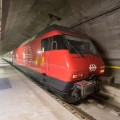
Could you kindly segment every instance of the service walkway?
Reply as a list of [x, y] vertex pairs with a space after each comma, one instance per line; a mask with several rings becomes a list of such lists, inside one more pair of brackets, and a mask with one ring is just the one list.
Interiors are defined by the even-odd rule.
[[74, 115], [70, 113], [67, 109], [62, 106], [55, 100], [45, 92], [38, 86], [21, 73], [15, 69], [7, 63], [1, 59], [0, 60], [0, 120], [79, 120]]

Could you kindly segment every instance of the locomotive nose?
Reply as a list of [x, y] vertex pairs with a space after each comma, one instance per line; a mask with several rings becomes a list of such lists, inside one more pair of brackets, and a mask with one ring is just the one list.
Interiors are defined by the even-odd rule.
[[105, 69], [103, 61], [99, 55], [95, 56], [95, 55], [88, 54], [88, 56], [86, 53], [85, 57], [81, 58], [83, 57], [75, 56], [76, 55], [72, 56], [72, 65], [74, 69], [75, 72], [74, 73], [72, 77], [75, 79], [76, 78], [77, 80], [78, 76], [80, 80], [80, 78], [82, 79], [89, 78], [92, 74], [96, 74], [97, 75], [102, 74], [104, 73], [104, 69]]

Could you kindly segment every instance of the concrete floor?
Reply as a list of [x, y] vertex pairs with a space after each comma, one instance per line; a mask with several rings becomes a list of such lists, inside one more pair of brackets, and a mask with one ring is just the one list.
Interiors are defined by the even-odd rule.
[[65, 108], [62, 106], [55, 100], [45, 92], [38, 86], [31, 81], [21, 73], [5, 62], [1, 60], [0, 61], [0, 109], [0, 120], [79, 120]]
[[97, 120], [120, 120], [120, 116], [119, 115], [118, 117], [116, 112], [113, 111], [115, 110], [112, 110], [106, 106], [105, 107], [103, 106], [105, 108], [101, 108], [103, 107], [99, 105], [101, 104], [99, 104], [94, 101], [93, 102], [89, 102], [80, 104], [80, 105], [77, 107], [81, 109], [92, 116]]
[[[113, 101], [119, 103], [120, 104], [120, 84], [116, 84], [114, 83], [111, 85], [104, 85], [103, 88], [102, 92], [107, 95], [110, 96]], [[120, 106], [120, 105], [119, 105], [119, 106]]]

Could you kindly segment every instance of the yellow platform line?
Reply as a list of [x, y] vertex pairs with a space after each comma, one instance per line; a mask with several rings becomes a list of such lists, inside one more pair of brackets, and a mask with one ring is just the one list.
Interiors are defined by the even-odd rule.
[[120, 69], [120, 66], [104, 66], [107, 68], [119, 69]]

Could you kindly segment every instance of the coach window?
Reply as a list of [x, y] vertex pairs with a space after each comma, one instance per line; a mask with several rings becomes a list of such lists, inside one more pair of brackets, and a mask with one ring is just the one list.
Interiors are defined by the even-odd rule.
[[51, 49], [54, 50], [67, 49], [63, 36], [57, 35], [55, 36], [53, 36], [52, 44], [51, 45]]

